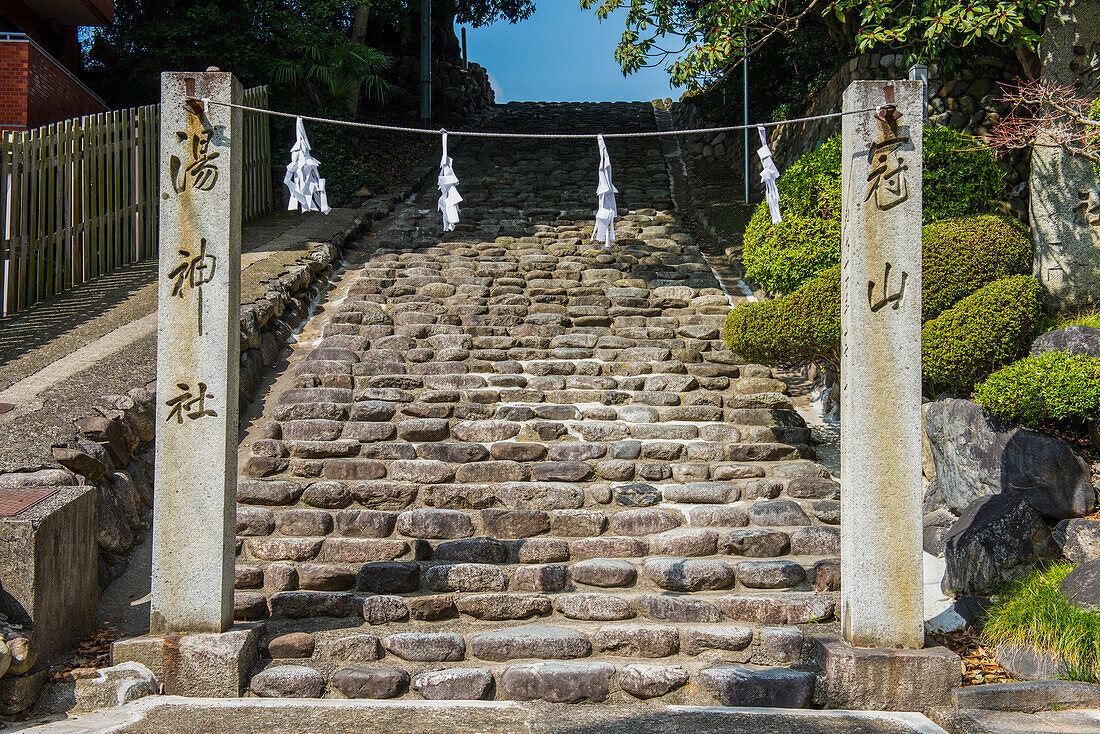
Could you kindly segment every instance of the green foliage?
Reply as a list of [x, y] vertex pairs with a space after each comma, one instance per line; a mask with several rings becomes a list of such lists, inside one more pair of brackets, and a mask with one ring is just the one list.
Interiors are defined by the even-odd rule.
[[971, 214], [989, 213], [994, 211], [995, 203], [1005, 197], [1004, 174], [990, 149], [971, 137], [945, 127], [930, 127], [925, 130], [923, 141], [924, 176], [924, 223]]
[[1084, 356], [1073, 356], [1060, 352], [1050, 352], [1032, 357], [1026, 357], [993, 373], [976, 388], [974, 396], [990, 413], [1034, 428], [1077, 427], [1100, 417], [1100, 359]]
[[[839, 259], [840, 243], [840, 221], [835, 218], [826, 219], [787, 214], [781, 224], [772, 227], [768, 216], [768, 236], [763, 238], [753, 247], [746, 245], [743, 252], [743, 260], [748, 276], [769, 290], [781, 293], [789, 293], [815, 274], [837, 263]], [[758, 219], [759, 210], [752, 219]]]
[[787, 296], [769, 301], [742, 304], [728, 314], [723, 334], [730, 350], [753, 362], [787, 365], [797, 365], [812, 361], [828, 364], [835, 370], [839, 370], [840, 326], [840, 267], [836, 266], [817, 274]]
[[[745, 232], [743, 256], [748, 277], [769, 291], [787, 294], [815, 272], [840, 262], [841, 155], [840, 136], [836, 135], [789, 167], [779, 179], [780, 205], [785, 221], [779, 225], [772, 225], [766, 202], [759, 204]], [[947, 128], [924, 128], [924, 221], [928, 223], [947, 217], [989, 213], [1004, 190], [1003, 175], [991, 151], [978, 145], [971, 137]], [[975, 258], [996, 247], [987, 240], [990, 235], [1012, 237], [1004, 246], [1015, 247], [1020, 241], [1019, 235], [1005, 225], [998, 227], [975, 220], [966, 233], [978, 236], [975, 246], [982, 250]], [[993, 227], [994, 231], [986, 237], [977, 231], [982, 227]], [[964, 247], [968, 242], [958, 238], [953, 244]], [[1027, 271], [1009, 268], [1003, 275]], [[811, 219], [827, 220], [826, 226]]]
[[311, 38], [306, 44], [293, 50], [293, 54], [273, 60], [271, 67], [273, 81], [291, 86], [302, 92], [316, 105], [325, 100], [347, 101], [358, 99], [359, 89], [364, 89], [367, 100], [383, 103], [398, 89], [395, 85], [379, 75], [394, 65], [394, 58], [383, 52], [343, 37]]
[[965, 52], [972, 53], [992, 46], [1035, 51], [1039, 38], [1038, 30], [1047, 11], [1058, 6], [1057, 0], [995, 0], [990, 3], [960, 3], [955, 0], [880, 0], [870, 3], [853, 0], [828, 0], [822, 5], [808, 0], [792, 3], [782, 0], [748, 0], [736, 3], [720, 0], [579, 0], [582, 8], [594, 10], [601, 23], [618, 10], [626, 9], [625, 28], [615, 56], [625, 74], [644, 67], [664, 64], [674, 85], [699, 89], [743, 60], [746, 34], [750, 55], [769, 40], [791, 34], [805, 22], [818, 16], [824, 21], [840, 53], [873, 51], [905, 52], [910, 57], [953, 61]]
[[936, 318], [926, 323], [922, 330], [923, 353], [922, 358], [924, 377], [932, 394], [945, 389], [961, 394], [969, 394], [973, 387], [995, 370], [1012, 361], [1027, 348], [1041, 317], [1041, 286], [1033, 277], [1016, 275], [993, 282], [963, 299]]
[[983, 641], [990, 646], [1005, 643], [1034, 646], [1062, 659], [1068, 673], [1067, 678], [1100, 684], [1100, 613], [1080, 609], [1072, 605], [1059, 591], [1060, 584], [1075, 566], [1070, 562], [1060, 562], [1009, 585], [996, 603], [988, 612], [983, 631]]
[[934, 318], [961, 299], [988, 283], [1013, 275], [1022, 275], [1030, 272], [1032, 263], [1032, 245], [1024, 227], [1009, 217], [986, 215], [945, 220], [926, 225], [923, 229], [923, 265], [922, 322]]

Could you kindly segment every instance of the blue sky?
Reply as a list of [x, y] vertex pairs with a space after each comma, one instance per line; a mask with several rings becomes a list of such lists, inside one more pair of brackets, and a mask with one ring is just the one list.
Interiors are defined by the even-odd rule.
[[624, 26], [623, 13], [618, 13], [602, 23], [598, 23], [593, 10], [580, 10], [578, 0], [536, 0], [536, 12], [527, 20], [516, 24], [498, 23], [478, 29], [467, 29], [469, 59], [486, 67], [496, 83], [498, 103], [510, 101], [647, 101], [655, 98], [678, 97], [682, 91], [670, 89], [667, 73], [662, 68], [645, 69], [624, 78], [613, 56]]

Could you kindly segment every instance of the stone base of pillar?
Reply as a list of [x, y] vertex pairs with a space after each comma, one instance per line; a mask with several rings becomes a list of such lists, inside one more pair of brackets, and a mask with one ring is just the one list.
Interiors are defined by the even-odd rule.
[[951, 690], [962, 684], [962, 663], [958, 655], [943, 647], [934, 647], [917, 650], [909, 649], [863, 648], [852, 647], [836, 638], [825, 637], [818, 640], [818, 656], [827, 678], [826, 707], [834, 709], [927, 712], [934, 707], [951, 704]]
[[163, 687], [163, 694], [196, 697], [237, 697], [243, 695], [247, 687], [250, 675], [259, 658], [259, 644], [265, 625], [259, 624], [238, 624], [226, 632], [188, 635], [148, 635], [115, 642], [112, 646], [112, 665], [130, 661], [142, 663], [151, 670]]

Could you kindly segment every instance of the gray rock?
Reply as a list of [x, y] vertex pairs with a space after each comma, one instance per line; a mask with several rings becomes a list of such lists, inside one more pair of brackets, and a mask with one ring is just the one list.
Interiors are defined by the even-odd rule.
[[526, 658], [553, 659], [572, 659], [590, 655], [592, 648], [588, 638], [574, 630], [538, 625], [526, 625], [480, 633], [469, 640], [469, 649], [472, 655], [483, 660], [498, 662]]
[[652, 485], [641, 483], [621, 485], [614, 488], [613, 493], [615, 500], [624, 507], [648, 507], [658, 504], [662, 499], [662, 492]]
[[799, 504], [791, 500], [774, 500], [755, 504], [749, 510], [749, 518], [755, 525], [772, 527], [781, 526], [797, 526], [810, 524], [810, 519]]
[[620, 587], [627, 586], [633, 583], [637, 576], [637, 570], [630, 562], [619, 559], [594, 558], [577, 562], [570, 567], [569, 571], [571, 577], [575, 582], [591, 586], [606, 587]]
[[505, 698], [516, 700], [541, 700], [551, 702], [577, 703], [582, 701], [601, 702], [607, 699], [610, 691], [610, 680], [615, 671], [614, 666], [608, 663], [556, 662], [543, 662], [514, 665], [508, 668], [502, 676], [502, 690]]
[[449, 539], [469, 537], [474, 533], [473, 523], [465, 513], [455, 510], [431, 509], [419, 509], [401, 513], [398, 517], [396, 525], [398, 532], [406, 536], [418, 538]]
[[331, 658], [342, 661], [357, 662], [370, 662], [380, 659], [384, 653], [378, 636], [369, 634], [358, 634], [339, 638], [334, 640], [327, 645], [328, 654]]
[[410, 632], [390, 635], [383, 639], [382, 643], [387, 651], [405, 660], [420, 662], [460, 661], [465, 658], [466, 645], [462, 636], [455, 633], [431, 633]]
[[1082, 355], [1094, 357], [1100, 357], [1100, 328], [1076, 325], [1066, 327], [1046, 332], [1037, 337], [1032, 343], [1030, 353], [1033, 356], [1056, 351], [1072, 355]]
[[735, 574], [732, 566], [716, 559], [681, 559], [661, 557], [647, 559], [644, 564], [644, 570], [659, 587], [672, 591], [694, 591], [731, 588], [735, 580]]
[[780, 560], [757, 560], [753, 561], [743, 561], [737, 564], [737, 575], [742, 585], [749, 588], [768, 589], [790, 588], [801, 584], [806, 577], [804, 568], [799, 564], [790, 561]]
[[1096, 508], [1097, 499], [1089, 467], [1066, 443], [1055, 437], [990, 418], [976, 402], [956, 399], [943, 399], [930, 404], [926, 410], [925, 432], [928, 438], [936, 469], [937, 492], [949, 509], [958, 514], [979, 497], [990, 494], [1013, 493], [1024, 497], [1046, 518], [1053, 521], [1088, 515]]
[[479, 537], [449, 541], [439, 544], [433, 551], [432, 556], [433, 560], [478, 563], [500, 564], [507, 561], [509, 553], [507, 545], [495, 539]]
[[95, 670], [92, 677], [76, 678], [73, 693], [75, 701], [74, 711], [83, 712], [122, 705], [146, 696], [159, 694], [159, 685], [154, 675], [145, 665], [135, 662], [127, 662], [114, 666]]
[[679, 651], [679, 633], [674, 627], [649, 627], [633, 625], [624, 626], [603, 626], [592, 636], [592, 644], [597, 651], [609, 654], [630, 657], [656, 658], [674, 655]]
[[311, 668], [298, 665], [278, 665], [266, 669], [252, 678], [250, 685], [252, 692], [261, 697], [308, 698], [318, 698], [323, 694], [326, 683], [325, 678], [319, 673]]
[[723, 615], [713, 606], [705, 602], [672, 596], [645, 594], [638, 597], [637, 602], [638, 607], [646, 617], [657, 620], [679, 622], [692, 622], [709, 623], [721, 621]]
[[1061, 594], [1074, 606], [1083, 609], [1093, 611], [1100, 609], [1100, 559], [1094, 559], [1080, 564], [1069, 573], [1063, 580], [1059, 588]]
[[790, 538], [786, 533], [767, 529], [745, 529], [732, 531], [727, 537], [724, 543], [726, 554], [762, 558], [769, 558], [787, 554], [790, 550]]
[[754, 632], [752, 628], [731, 626], [719, 626], [721, 627], [689, 628], [682, 631], [681, 651], [685, 654], [694, 656], [709, 650], [738, 651], [744, 650], [752, 644]]
[[840, 533], [839, 528], [832, 526], [811, 526], [798, 529], [790, 535], [791, 554], [798, 555], [836, 556], [840, 554]]
[[637, 615], [633, 608], [625, 601], [617, 597], [605, 594], [587, 593], [575, 593], [557, 597], [554, 601], [554, 608], [561, 614], [572, 619], [602, 621], [620, 620], [632, 618]]
[[468, 592], [487, 591], [503, 591], [507, 585], [506, 577], [500, 567], [487, 564], [461, 563], [459, 564], [446, 564], [430, 567], [425, 574], [425, 583], [432, 590], [442, 592], [464, 591]]
[[409, 684], [409, 675], [405, 670], [381, 668], [369, 668], [361, 666], [350, 666], [339, 670], [332, 676], [331, 686], [346, 698], [383, 699], [395, 698], [402, 695], [407, 689]]
[[1024, 577], [1057, 556], [1059, 551], [1041, 515], [1022, 497], [1010, 493], [981, 497], [969, 505], [945, 536], [945, 551], [946, 571], [942, 584], [943, 592], [953, 596], [989, 596], [1002, 584]]
[[662, 696], [683, 685], [689, 680], [689, 674], [680, 666], [670, 667], [635, 663], [625, 666], [618, 674], [618, 683], [623, 690], [638, 698], [647, 699]]
[[946, 542], [945, 538], [948, 530], [957, 521], [958, 517], [945, 508], [940, 508], [923, 516], [923, 548], [925, 552], [937, 557], [943, 557]]
[[419, 674], [412, 678], [411, 687], [425, 699], [434, 700], [480, 700], [489, 698], [494, 682], [493, 676], [487, 671], [480, 669], [452, 668]]
[[816, 675], [812, 672], [805, 672], [776, 668], [734, 664], [705, 669], [699, 675], [703, 684], [724, 706], [757, 706], [784, 708], [808, 708], [812, 701]]
[[1060, 522], [1052, 531], [1052, 535], [1061, 547], [1064, 555], [1075, 563], [1083, 563], [1100, 557], [1100, 521], [1088, 519], [1073, 519]]
[[368, 597], [363, 600], [363, 618], [369, 624], [385, 624], [391, 622], [406, 620], [410, 614], [404, 599], [398, 596], [380, 595]]

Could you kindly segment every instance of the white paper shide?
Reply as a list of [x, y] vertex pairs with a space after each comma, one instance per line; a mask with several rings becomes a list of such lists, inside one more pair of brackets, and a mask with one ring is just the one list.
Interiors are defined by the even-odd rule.
[[325, 188], [325, 180], [319, 176], [319, 161], [311, 155], [309, 141], [306, 135], [302, 118], [296, 117], [296, 141], [291, 151], [291, 161], [287, 166], [283, 182], [288, 188], [290, 198], [287, 209], [292, 211], [300, 208], [303, 212], [320, 211], [326, 214], [330, 211]]
[[762, 165], [761, 180], [765, 187], [765, 197], [770, 212], [773, 225], [777, 225], [783, 222], [779, 207], [780, 197], [776, 182], [780, 174], [773, 160], [771, 151], [768, 145], [765, 129], [762, 125], [758, 125], [757, 129], [761, 142], [761, 147], [756, 151]]
[[438, 209], [443, 215], [443, 231], [453, 231], [459, 220], [459, 203], [463, 200], [457, 188], [459, 181], [452, 168], [453, 161], [448, 154], [448, 133], [442, 132], [442, 154], [438, 184], [440, 195], [438, 202]]
[[618, 191], [612, 182], [612, 168], [604, 138], [600, 135], [598, 141], [600, 157], [598, 197], [598, 204], [593, 239], [604, 243], [605, 248], [610, 247], [611, 242], [615, 239], [614, 220], [617, 215], [617, 208], [615, 196]]

